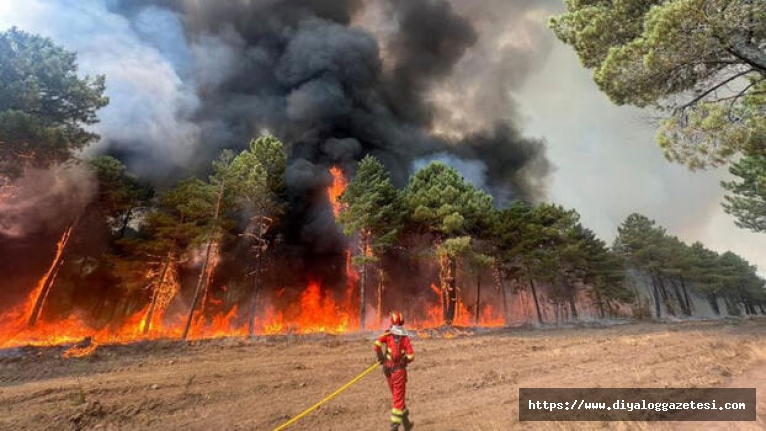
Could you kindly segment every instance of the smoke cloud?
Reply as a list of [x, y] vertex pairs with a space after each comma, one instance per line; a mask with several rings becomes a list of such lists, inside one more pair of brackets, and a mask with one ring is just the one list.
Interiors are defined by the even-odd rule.
[[53, 167], [47, 170], [33, 169], [26, 171], [25, 175], [4, 191], [7, 195], [0, 199], [0, 236], [15, 238], [42, 233], [59, 232], [63, 226], [70, 223], [77, 218], [92, 199], [96, 191], [95, 175], [91, 169], [80, 164], [68, 164]]
[[[12, 24], [53, 38], [78, 53], [84, 71], [106, 74], [111, 105], [101, 112], [102, 123], [97, 127], [104, 139], [91, 150], [115, 155], [127, 163], [132, 172], [161, 186], [188, 174], [204, 174], [222, 148], [242, 148], [265, 128], [291, 145], [287, 182], [301, 234], [297, 239], [310, 245], [339, 235], [320, 189], [327, 186], [327, 167], [338, 163], [351, 173], [354, 161], [372, 153], [388, 166], [397, 185], [403, 186], [416, 160], [446, 156], [460, 160], [460, 166], [485, 166], [480, 184], [504, 203], [513, 198], [537, 201], [545, 196], [544, 182], [549, 170], [542, 141], [526, 139], [520, 131], [511, 94], [549, 47], [517, 38], [529, 31], [526, 15], [535, 8], [533, 1], [502, 7], [503, 18], [491, 12], [501, 2], [488, 2], [475, 9], [444, 0], [400, 0], [392, 2], [309, 0], [203, 2], [190, 0], [35, 0], [9, 2], [16, 6], [0, 24]], [[518, 27], [517, 34], [504, 42], [492, 39], [509, 27]]]

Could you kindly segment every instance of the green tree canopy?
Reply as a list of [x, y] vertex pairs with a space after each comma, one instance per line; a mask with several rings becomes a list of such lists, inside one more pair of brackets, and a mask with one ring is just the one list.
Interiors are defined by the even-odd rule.
[[398, 192], [391, 182], [389, 174], [385, 168], [378, 160], [371, 156], [366, 156], [359, 164], [355, 176], [348, 184], [340, 199], [345, 206], [339, 218], [344, 230], [347, 235], [362, 233], [367, 238], [368, 244], [375, 254], [396, 239], [401, 222], [402, 214], [400, 207]]
[[614, 249], [616, 253], [622, 257], [629, 266], [650, 272], [656, 271], [660, 268], [667, 257], [666, 249], [662, 247], [666, 234], [665, 229], [656, 225], [655, 221], [634, 212], [618, 227], [618, 236], [615, 240]]
[[403, 203], [408, 216], [407, 222], [417, 231], [427, 233], [433, 236], [435, 240], [433, 246], [439, 259], [441, 284], [443, 292], [442, 299], [445, 323], [450, 326], [455, 316], [457, 299], [457, 258], [470, 250], [472, 235], [478, 234], [480, 230], [491, 226], [490, 218], [493, 214], [492, 197], [486, 193], [477, 189], [465, 181], [455, 169], [439, 162], [433, 162], [415, 173], [410, 179], [402, 194]]
[[658, 133], [658, 140], [670, 160], [686, 163], [692, 169], [725, 163], [736, 153], [762, 153], [766, 147], [766, 35], [766, 2], [745, 0], [565, 0], [567, 13], [551, 19], [550, 26], [561, 40], [575, 48], [584, 66], [593, 70], [596, 83], [615, 103], [658, 108], [667, 114]]
[[735, 217], [737, 226], [748, 229], [754, 232], [766, 232], [766, 156], [762, 155], [746, 156], [734, 163], [729, 168], [730, 173], [740, 179], [722, 183], [723, 187], [732, 194], [725, 196], [724, 210]]
[[[346, 235], [358, 234], [359, 252], [354, 258], [354, 263], [361, 266], [360, 287], [360, 328], [365, 329], [366, 317], [367, 268], [370, 263], [378, 263], [380, 253], [397, 239], [403, 216], [398, 192], [391, 182], [388, 171], [377, 159], [369, 155], [360, 161], [357, 172], [340, 197], [340, 202], [345, 206], [338, 217]], [[382, 267], [378, 266], [379, 285], [382, 289]]]
[[492, 197], [486, 193], [477, 189], [464, 180], [455, 169], [439, 162], [434, 162], [413, 174], [403, 192], [403, 203], [409, 211], [411, 221], [425, 230], [444, 237], [455, 236], [472, 232], [485, 226], [487, 219], [492, 209]]
[[105, 88], [105, 76], [79, 78], [76, 54], [67, 51], [48, 39], [13, 28], [0, 34], [0, 179], [11, 179], [20, 174], [25, 166], [45, 167], [54, 163], [60, 163], [70, 158], [73, 152], [98, 139], [97, 135], [84, 128], [98, 121], [95, 111], [107, 105], [108, 99], [103, 95]]
[[275, 217], [281, 215], [284, 208], [281, 198], [284, 191], [284, 174], [286, 167], [286, 155], [283, 143], [276, 138], [270, 135], [251, 140], [248, 148], [234, 157], [230, 165], [224, 166], [219, 164], [216, 168], [217, 172], [215, 181], [226, 181], [227, 196], [234, 199], [236, 205], [250, 213], [252, 217]]
[[141, 246], [147, 253], [156, 256], [162, 256], [169, 253], [174, 254], [184, 251], [190, 246], [201, 244], [205, 239], [215, 210], [216, 200], [216, 190], [214, 186], [195, 178], [190, 178], [179, 182], [174, 188], [160, 195], [159, 200], [159, 209], [151, 213], [147, 216], [142, 229]]
[[110, 226], [123, 236], [126, 228], [131, 219], [133, 210], [139, 206], [146, 205], [153, 196], [154, 191], [150, 186], [141, 183], [129, 174], [123, 163], [111, 156], [100, 156], [90, 160], [90, 165], [95, 172], [98, 180], [98, 193], [97, 202], [101, 210], [108, 219]]

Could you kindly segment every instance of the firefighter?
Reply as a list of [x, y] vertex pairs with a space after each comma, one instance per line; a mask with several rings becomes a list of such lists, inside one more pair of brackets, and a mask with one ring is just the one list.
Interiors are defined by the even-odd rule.
[[414, 351], [410, 340], [404, 328], [404, 320], [401, 312], [393, 311], [390, 317], [391, 327], [376, 340], [374, 349], [378, 362], [382, 364], [385, 376], [392, 395], [391, 430], [398, 431], [401, 424], [405, 431], [411, 430], [414, 424], [408, 419], [409, 412], [406, 406], [405, 399], [407, 376], [406, 366], [414, 360]]

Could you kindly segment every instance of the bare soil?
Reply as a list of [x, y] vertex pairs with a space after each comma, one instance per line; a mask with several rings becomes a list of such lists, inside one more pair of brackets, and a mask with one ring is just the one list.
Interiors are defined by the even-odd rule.
[[[186, 343], [163, 341], [122, 346], [100, 346], [92, 357], [62, 359], [62, 348], [31, 348], [0, 352], [0, 430], [270, 430], [304, 410], [371, 365], [373, 333], [338, 336], [288, 336], [248, 340], [232, 339]], [[518, 388], [531, 387], [756, 387], [761, 394], [766, 387], [766, 319], [669, 323], [646, 323], [611, 326], [531, 329], [428, 331], [413, 337], [417, 360], [409, 368], [408, 405], [417, 430], [602, 429], [765, 429], [766, 405], [759, 402], [758, 421], [733, 423], [547, 422], [518, 422]], [[388, 430], [389, 394], [382, 373], [378, 370], [293, 426], [289, 430]]]

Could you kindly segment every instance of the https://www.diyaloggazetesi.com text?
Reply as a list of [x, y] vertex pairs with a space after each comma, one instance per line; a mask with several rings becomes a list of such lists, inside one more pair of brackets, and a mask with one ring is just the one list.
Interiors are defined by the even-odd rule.
[[754, 388], [660, 388], [599, 388], [535, 389], [521, 388], [519, 392], [519, 421], [751, 421], [755, 420], [755, 401], [756, 397]]

